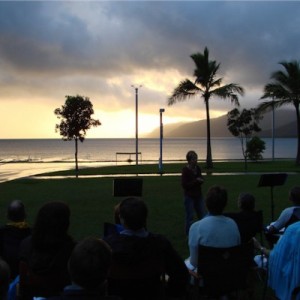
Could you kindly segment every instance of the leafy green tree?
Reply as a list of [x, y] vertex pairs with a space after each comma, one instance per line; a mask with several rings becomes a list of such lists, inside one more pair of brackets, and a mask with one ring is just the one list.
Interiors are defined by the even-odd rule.
[[199, 95], [203, 98], [205, 104], [206, 112], [207, 138], [207, 147], [206, 168], [208, 169], [213, 168], [213, 164], [211, 146], [210, 114], [209, 104], [210, 99], [213, 97], [224, 99], [230, 99], [231, 102], [238, 106], [239, 106], [238, 94], [243, 95], [245, 90], [237, 84], [233, 83], [225, 85], [222, 84], [223, 78], [216, 78], [218, 72], [220, 67], [220, 64], [213, 60], [209, 60], [209, 52], [206, 46], [203, 53], [196, 53], [190, 56], [194, 62], [196, 67], [194, 73], [195, 80], [193, 81], [186, 79], [180, 82], [178, 86], [174, 89], [173, 93], [168, 100], [168, 105], [172, 105], [177, 102], [184, 101], [192, 97]]
[[88, 129], [101, 125], [100, 121], [90, 118], [94, 113], [93, 106], [89, 98], [77, 95], [78, 96], [66, 96], [66, 100], [64, 105], [60, 108], [56, 108], [54, 112], [57, 117], [61, 120], [60, 124], [56, 124], [56, 132], [60, 131], [59, 132], [62, 137], [64, 141], [73, 140], [74, 138], [75, 144], [75, 159], [76, 177], [78, 177], [78, 141], [83, 142], [85, 138], [86, 133]]
[[261, 99], [269, 98], [272, 100], [264, 102], [257, 107], [258, 111], [262, 113], [270, 110], [274, 108], [275, 109], [285, 105], [293, 105], [295, 108], [297, 124], [297, 133], [298, 141], [296, 161], [296, 165], [300, 165], [300, 115], [299, 111], [300, 97], [300, 66], [298, 61], [293, 60], [289, 62], [285, 61], [279, 63], [285, 70], [274, 71], [271, 75], [272, 82], [265, 85], [264, 89], [264, 93]]
[[262, 153], [264, 152], [265, 148], [265, 142], [257, 136], [253, 136], [248, 142], [247, 140], [246, 149], [246, 154], [249, 159], [257, 162], [259, 160], [263, 159]]
[[228, 128], [232, 135], [239, 138], [241, 143], [242, 151], [245, 163], [245, 170], [247, 170], [247, 158], [246, 145], [253, 133], [254, 132], [258, 132], [262, 129], [258, 125], [259, 117], [256, 113], [256, 109], [243, 109], [241, 112], [236, 108], [232, 110], [227, 114], [228, 119], [227, 120], [227, 124]]

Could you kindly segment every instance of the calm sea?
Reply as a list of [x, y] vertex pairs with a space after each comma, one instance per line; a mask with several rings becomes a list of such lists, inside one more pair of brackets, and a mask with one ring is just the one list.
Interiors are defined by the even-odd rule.
[[[64, 141], [60, 139], [0, 139], [0, 162], [22, 162], [26, 161], [37, 162], [65, 162], [74, 160], [74, 141]], [[135, 152], [135, 139], [86, 139], [83, 143], [79, 143], [78, 157], [80, 161], [93, 162], [116, 162], [116, 152]], [[202, 138], [172, 139], [163, 139], [162, 147], [163, 151], [163, 160], [171, 161], [184, 160], [187, 151], [193, 149], [198, 153], [200, 159], [205, 159], [206, 153], [206, 139]], [[240, 140], [236, 138], [214, 138], [212, 141], [212, 150], [213, 158], [218, 160], [243, 159]], [[141, 159], [146, 162], [158, 161], [160, 150], [160, 143], [159, 139], [139, 139], [138, 144], [138, 149], [141, 154]], [[297, 143], [297, 139], [293, 138], [275, 138], [275, 158], [292, 158], [296, 157]], [[266, 143], [266, 149], [263, 155], [266, 158], [272, 158], [272, 139], [263, 139]], [[127, 161], [129, 155], [118, 155], [117, 161]], [[135, 155], [132, 155], [132, 159], [135, 160]]]
[[[74, 160], [74, 141], [64, 141], [60, 139], [0, 139], [0, 163], [11, 162], [69, 162]], [[127, 161], [130, 155], [119, 155], [116, 158], [116, 152], [135, 152], [135, 139], [86, 139], [83, 143], [79, 143], [79, 150], [78, 157], [81, 162], [93, 162], [114, 163], [117, 161]], [[206, 155], [206, 139], [188, 138], [180, 138], [163, 139], [163, 160], [170, 161], [184, 160], [186, 152], [192, 149], [197, 152], [200, 160], [205, 159]], [[240, 140], [236, 138], [212, 138], [212, 151], [213, 159], [219, 160], [243, 159]], [[139, 139], [138, 144], [138, 149], [141, 154], [142, 161], [147, 162], [157, 162], [160, 154], [160, 143], [159, 139]], [[296, 158], [297, 139], [293, 138], [277, 138], [275, 141], [275, 158]], [[263, 157], [267, 159], [272, 157], [272, 139], [264, 139], [266, 147]], [[130, 157], [135, 161], [135, 154]]]
[[[74, 141], [64, 141], [60, 139], [0, 139], [0, 182], [42, 173], [74, 168]], [[80, 163], [79, 167], [98, 166], [122, 164], [128, 164], [128, 158], [130, 158], [130, 154], [116, 156], [116, 152], [135, 152], [135, 139], [86, 139], [83, 143], [79, 143], [79, 151], [78, 155]], [[185, 156], [187, 151], [192, 149], [197, 152], [200, 160], [205, 160], [206, 156], [206, 139], [195, 138], [189, 139], [163, 139], [163, 162], [185, 161]], [[243, 159], [240, 140], [235, 138], [214, 138], [212, 141], [212, 154], [214, 160], [226, 160]], [[142, 163], [158, 163], [160, 152], [160, 143], [159, 139], [139, 139], [138, 149], [141, 154]], [[296, 158], [297, 140], [293, 138], [275, 139], [275, 158]], [[272, 139], [263, 139], [266, 143], [266, 150], [263, 155], [266, 160], [272, 158]], [[135, 154], [131, 154], [132, 163], [135, 163]]]

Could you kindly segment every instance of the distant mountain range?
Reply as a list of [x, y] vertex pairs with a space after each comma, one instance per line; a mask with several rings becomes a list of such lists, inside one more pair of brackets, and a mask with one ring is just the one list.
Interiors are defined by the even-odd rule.
[[[189, 138], [200, 137], [206, 137], [206, 119], [193, 122], [171, 124], [167, 124], [163, 126], [163, 134], [165, 138], [174, 138], [185, 137]], [[275, 137], [297, 137], [296, 114], [294, 109], [283, 109], [279, 110], [275, 110]], [[227, 113], [217, 118], [211, 118], [211, 137], [232, 137], [232, 135], [228, 129], [227, 124]], [[259, 125], [262, 130], [258, 134], [258, 136], [263, 137], [272, 137], [272, 112], [269, 112], [264, 115], [263, 119], [259, 122]], [[159, 137], [160, 128], [158, 127], [150, 133], [142, 137], [149, 138], [154, 138]]]

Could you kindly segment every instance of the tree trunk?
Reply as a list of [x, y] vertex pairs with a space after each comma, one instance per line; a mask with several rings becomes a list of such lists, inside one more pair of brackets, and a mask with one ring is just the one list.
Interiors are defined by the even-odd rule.
[[297, 130], [297, 140], [298, 144], [297, 146], [297, 150], [296, 165], [300, 165], [300, 121], [299, 108], [299, 104], [298, 104], [294, 106], [296, 107]]
[[244, 142], [244, 138], [245, 137], [241, 136], [239, 137], [241, 142], [242, 152], [244, 159], [244, 163], [246, 173], [247, 171], [247, 158]]
[[78, 178], [78, 138], [75, 138], [75, 168], [76, 178]]
[[206, 169], [212, 169], [213, 167], [212, 155], [211, 146], [211, 140], [210, 123], [209, 105], [209, 100], [206, 96], [205, 100], [206, 110], [207, 135], [207, 150], [206, 165]]
[[248, 168], [247, 159], [247, 155], [244, 156], [245, 162], [245, 172], [247, 172]]

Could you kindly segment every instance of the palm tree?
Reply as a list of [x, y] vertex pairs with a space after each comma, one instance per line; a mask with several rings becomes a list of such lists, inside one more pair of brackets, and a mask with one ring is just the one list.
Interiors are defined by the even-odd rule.
[[230, 99], [231, 102], [239, 107], [239, 103], [237, 94], [244, 95], [244, 89], [237, 84], [232, 83], [226, 85], [222, 85], [222, 78], [216, 78], [216, 75], [221, 65], [215, 61], [209, 59], [209, 52], [206, 46], [203, 53], [197, 53], [190, 55], [196, 66], [194, 73], [195, 81], [193, 82], [188, 79], [181, 81], [178, 86], [174, 89], [173, 93], [168, 100], [168, 105], [172, 105], [177, 102], [186, 100], [199, 94], [200, 94], [204, 101], [206, 109], [207, 133], [207, 149], [206, 168], [209, 169], [213, 168], [212, 154], [211, 149], [210, 115], [209, 108], [209, 101], [212, 96], [224, 99]]
[[262, 113], [282, 106], [293, 104], [296, 110], [297, 130], [298, 143], [297, 150], [296, 165], [300, 165], [300, 116], [299, 112], [300, 96], [300, 66], [298, 61], [295, 60], [288, 62], [287, 61], [279, 62], [280, 65], [284, 67], [283, 71], [279, 70], [272, 73], [270, 78], [274, 81], [264, 86], [264, 94], [260, 99], [272, 98], [272, 101], [267, 101], [263, 103], [258, 106], [258, 111]]

